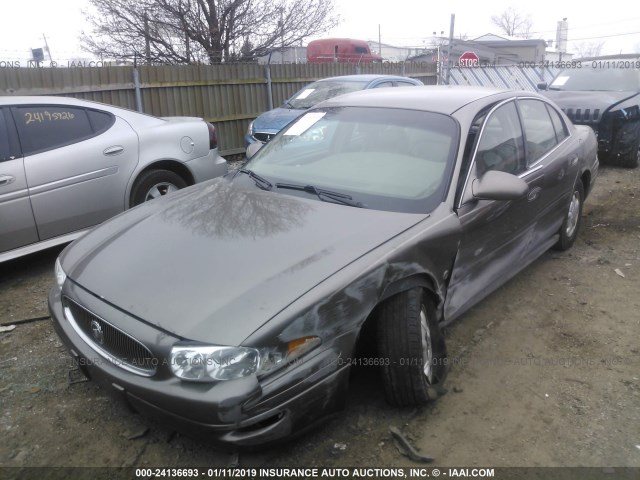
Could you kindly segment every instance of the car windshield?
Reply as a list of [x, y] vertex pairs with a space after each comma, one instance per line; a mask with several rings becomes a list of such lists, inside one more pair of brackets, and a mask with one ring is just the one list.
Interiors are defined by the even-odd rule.
[[[438, 113], [390, 108], [352, 107], [335, 107], [313, 110], [300, 117], [267, 144], [246, 164], [246, 168], [270, 182], [275, 192], [298, 195], [373, 209], [412, 213], [428, 213], [443, 201], [446, 194], [458, 144], [458, 124], [452, 117]], [[325, 195], [317, 195], [317, 190], [324, 190]]]
[[367, 81], [333, 80], [321, 81], [315, 82], [307, 86], [298, 92], [286, 102], [286, 105], [295, 109], [307, 109], [317, 104], [322, 101], [344, 94], [365, 89], [369, 82]]
[[580, 69], [568, 69], [563, 71], [554, 79], [549, 88], [553, 90], [582, 91], [635, 91], [640, 90], [640, 70], [634, 69], [598, 68], [584, 68]]

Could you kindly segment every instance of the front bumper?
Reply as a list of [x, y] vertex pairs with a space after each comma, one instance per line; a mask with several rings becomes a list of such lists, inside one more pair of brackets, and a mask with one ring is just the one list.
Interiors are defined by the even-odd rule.
[[[328, 348], [309, 360], [288, 368], [260, 382], [254, 375], [238, 380], [208, 384], [185, 382], [173, 376], [168, 365], [159, 364], [154, 375], [147, 377], [130, 372], [104, 358], [81, 337], [64, 314], [61, 289], [54, 287], [49, 294], [49, 308], [55, 329], [76, 362], [86, 376], [129, 404], [133, 409], [185, 433], [206, 438], [210, 441], [225, 446], [252, 447], [284, 439], [309, 427], [319, 420], [342, 407], [348, 382], [348, 368], [337, 368], [335, 352]], [[129, 327], [126, 331], [144, 342], [155, 338], [154, 353], [163, 351], [177, 339], [121, 312], [67, 280], [63, 292], [101, 318], [107, 318], [120, 328], [125, 321]]]

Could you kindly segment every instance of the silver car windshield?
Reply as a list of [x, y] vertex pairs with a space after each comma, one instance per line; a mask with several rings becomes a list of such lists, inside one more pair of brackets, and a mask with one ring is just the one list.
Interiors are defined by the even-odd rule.
[[369, 82], [365, 81], [335, 81], [322, 81], [314, 82], [298, 92], [286, 102], [288, 107], [296, 109], [307, 109], [325, 100], [344, 94], [365, 89]]
[[448, 187], [458, 143], [458, 123], [449, 116], [430, 112], [388, 108], [338, 107], [313, 110], [303, 115], [262, 148], [245, 167], [271, 182], [279, 193], [309, 195], [308, 191], [279, 188], [278, 184], [314, 187], [349, 196], [362, 207], [383, 210], [413, 213], [427, 213], [443, 200]]

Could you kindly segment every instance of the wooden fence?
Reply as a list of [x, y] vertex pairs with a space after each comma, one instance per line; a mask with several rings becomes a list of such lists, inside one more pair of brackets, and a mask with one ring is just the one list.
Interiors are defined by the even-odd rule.
[[265, 111], [281, 104], [298, 90], [311, 81], [332, 76], [365, 73], [404, 75], [419, 79], [426, 84], [436, 84], [435, 65], [427, 63], [337, 64], [275, 64], [269, 65], [245, 64], [159, 66], [109, 66], [105, 63], [98, 62], [93, 66], [72, 67], [68, 68], [0, 66], [0, 96], [42, 95], [68, 96], [120, 106], [158, 116], [200, 116], [216, 125], [222, 155], [244, 152], [244, 135], [250, 121]]

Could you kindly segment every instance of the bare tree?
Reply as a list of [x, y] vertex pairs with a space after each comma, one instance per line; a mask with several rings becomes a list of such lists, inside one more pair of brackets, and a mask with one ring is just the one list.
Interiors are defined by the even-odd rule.
[[94, 31], [80, 35], [83, 49], [101, 58], [128, 59], [136, 56], [150, 63], [157, 62], [176, 64], [193, 62], [214, 63], [236, 61], [248, 61], [276, 49], [299, 44], [305, 38], [321, 34], [337, 25], [340, 19], [334, 13], [334, 0], [89, 0], [94, 12], [84, 12]]
[[592, 57], [596, 57], [600, 56], [605, 43], [604, 41], [596, 42], [598, 41], [586, 42], [583, 41], [576, 45], [575, 46], [575, 50], [579, 58]]
[[509, 36], [525, 38], [531, 38], [531, 30], [533, 22], [530, 14], [523, 14], [517, 10], [514, 6], [510, 6], [499, 15], [494, 15], [491, 17], [492, 23], [501, 29], [503, 33]]

